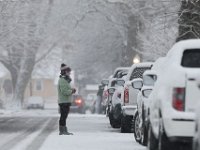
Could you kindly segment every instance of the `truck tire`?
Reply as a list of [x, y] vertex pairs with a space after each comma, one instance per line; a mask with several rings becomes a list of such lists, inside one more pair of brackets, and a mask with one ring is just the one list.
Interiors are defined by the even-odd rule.
[[153, 133], [151, 125], [149, 125], [148, 134], [148, 145], [147, 143], [148, 150], [157, 150], [158, 146], [158, 141], [154, 135], [154, 133]]
[[148, 138], [148, 128], [143, 122], [142, 129], [141, 142], [141, 143], [143, 146], [147, 146]]
[[[163, 125], [162, 120], [160, 117], [159, 129], [159, 133], [158, 146], [158, 150], [178, 150], [179, 148], [178, 143], [174, 142], [171, 142], [167, 136], [165, 132], [164, 126]], [[182, 148], [181, 150], [183, 150]]]
[[121, 133], [131, 133], [132, 131], [132, 123], [133, 117], [131, 116], [123, 116], [122, 114], [121, 125]]
[[109, 113], [109, 117], [110, 125], [114, 128], [120, 128], [120, 124], [121, 126], [120, 121], [121, 120], [118, 120], [114, 119], [113, 114], [112, 112]]
[[141, 133], [142, 135], [140, 125], [140, 120], [138, 111], [137, 111], [134, 117], [133, 122], [133, 129], [134, 135], [136, 142], [141, 143], [141, 135], [142, 137]]

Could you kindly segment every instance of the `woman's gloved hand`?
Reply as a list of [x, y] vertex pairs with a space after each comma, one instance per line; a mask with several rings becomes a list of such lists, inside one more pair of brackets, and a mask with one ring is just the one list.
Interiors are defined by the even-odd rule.
[[72, 88], [72, 94], [76, 93], [76, 89], [74, 88]]

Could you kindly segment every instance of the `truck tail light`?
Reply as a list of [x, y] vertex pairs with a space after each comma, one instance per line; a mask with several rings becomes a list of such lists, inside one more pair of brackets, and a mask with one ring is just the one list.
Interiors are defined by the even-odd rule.
[[179, 111], [184, 111], [185, 109], [185, 88], [181, 88], [177, 87], [179, 88], [174, 88], [173, 91], [173, 99], [172, 104], [173, 108]]
[[124, 93], [124, 103], [129, 103], [129, 89], [127, 88], [125, 88]]
[[103, 95], [105, 99], [106, 98], [108, 97], [108, 90], [105, 90]]

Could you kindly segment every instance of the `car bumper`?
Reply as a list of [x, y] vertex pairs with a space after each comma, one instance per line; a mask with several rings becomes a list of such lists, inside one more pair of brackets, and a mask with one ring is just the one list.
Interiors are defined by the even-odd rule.
[[28, 108], [44, 108], [44, 105], [36, 104], [31, 104], [26, 107]]
[[165, 131], [168, 137], [172, 139], [179, 139], [175, 137], [177, 137], [182, 138], [180, 137], [186, 138], [188, 137], [189, 138], [194, 136], [195, 130], [195, 121], [193, 120], [181, 119], [177, 119], [169, 118], [171, 119], [167, 118], [169, 119], [163, 119]]
[[84, 108], [83, 107], [75, 106], [70, 106], [70, 112], [76, 112], [81, 113], [81, 112]]
[[127, 106], [122, 106], [122, 113], [125, 117], [127, 115], [130, 116], [134, 116], [135, 112], [137, 108], [137, 106], [131, 105]]

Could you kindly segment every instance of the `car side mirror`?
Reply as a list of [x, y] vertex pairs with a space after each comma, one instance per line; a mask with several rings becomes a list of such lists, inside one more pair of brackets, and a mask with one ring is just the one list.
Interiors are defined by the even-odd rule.
[[155, 83], [157, 79], [157, 75], [155, 74], [145, 74], [144, 76], [143, 74], [143, 79], [144, 85], [154, 86]]
[[143, 82], [142, 79], [134, 79], [132, 82], [132, 87], [135, 89], [141, 90], [142, 86], [143, 86]]
[[146, 98], [148, 98], [152, 91], [152, 89], [146, 89], [142, 91], [142, 95]]

